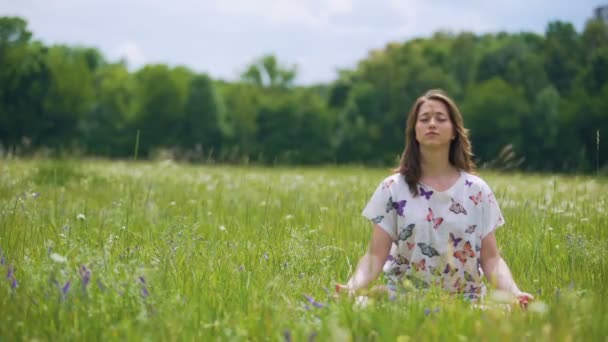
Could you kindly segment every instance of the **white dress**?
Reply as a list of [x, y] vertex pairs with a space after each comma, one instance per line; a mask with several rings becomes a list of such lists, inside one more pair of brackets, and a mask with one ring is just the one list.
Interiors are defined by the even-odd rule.
[[505, 222], [491, 189], [481, 178], [460, 170], [460, 177], [448, 190], [440, 192], [422, 183], [418, 185], [419, 196], [413, 197], [402, 174], [391, 175], [381, 182], [364, 209], [362, 214], [383, 229], [392, 237], [393, 241], [389, 256], [384, 266], [384, 271], [389, 279], [389, 284], [400, 284], [405, 276], [419, 287], [438, 286], [450, 292], [464, 294], [467, 298], [476, 299], [485, 294], [486, 288], [482, 280], [482, 272], [479, 261], [482, 239]]

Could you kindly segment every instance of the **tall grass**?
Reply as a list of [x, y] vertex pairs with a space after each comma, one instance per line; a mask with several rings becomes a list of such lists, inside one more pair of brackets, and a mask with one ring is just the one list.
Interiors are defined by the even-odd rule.
[[486, 340], [606, 340], [608, 333], [608, 291], [607, 232], [608, 182], [605, 178], [482, 173], [497, 195], [508, 223], [496, 233], [499, 246], [521, 288], [535, 294], [539, 303], [524, 312], [515, 307], [508, 311], [488, 300], [484, 310], [435, 290], [424, 293], [412, 292], [392, 300], [373, 296], [365, 307], [352, 298], [333, 299], [333, 284], [345, 281], [367, 246], [372, 226], [359, 213], [387, 170], [352, 168], [273, 169], [248, 167], [198, 167], [169, 163], [31, 160], [10, 160], [0, 165], [0, 246], [3, 259], [0, 268], [0, 340], [122, 340], [126, 339], [173, 340], [225, 339], [232, 340], [456, 340], [472, 338]]

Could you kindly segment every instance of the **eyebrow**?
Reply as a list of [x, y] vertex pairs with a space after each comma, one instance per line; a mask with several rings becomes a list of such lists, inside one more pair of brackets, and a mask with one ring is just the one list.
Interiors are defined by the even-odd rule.
[[426, 116], [428, 116], [432, 114], [433, 113], [437, 115], [438, 116], [442, 115], [444, 116], [448, 116], [448, 114], [441, 111], [437, 111], [433, 112], [427, 112], [421, 113], [420, 112], [419, 117]]

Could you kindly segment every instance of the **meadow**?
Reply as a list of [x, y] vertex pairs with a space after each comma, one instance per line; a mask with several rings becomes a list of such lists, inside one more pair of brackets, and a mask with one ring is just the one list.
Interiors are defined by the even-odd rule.
[[193, 166], [170, 162], [140, 162], [89, 160], [30, 160], [0, 159], [0, 341], [35, 340], [163, 340], [381, 341], [452, 340], [608, 341], [608, 181], [607, 177], [479, 172], [495, 191], [507, 223], [496, 232], [499, 247], [520, 287], [538, 298], [526, 311], [501, 302], [501, 296], [489, 295], [483, 309], [435, 290], [424, 292], [413, 291], [393, 299], [370, 295], [366, 306], [351, 297], [334, 298], [334, 284], [346, 281], [368, 244], [372, 224], [359, 214], [375, 188], [391, 170], [356, 167], [268, 168], [249, 166]]

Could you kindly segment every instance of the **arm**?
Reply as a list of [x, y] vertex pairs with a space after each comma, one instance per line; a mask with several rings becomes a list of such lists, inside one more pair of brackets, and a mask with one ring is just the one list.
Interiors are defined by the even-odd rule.
[[348, 281], [346, 285], [338, 285], [339, 288], [347, 290], [352, 293], [360, 289], [366, 288], [378, 277], [389, 254], [392, 242], [392, 239], [388, 233], [378, 225], [375, 224], [369, 248], [365, 255], [361, 258], [353, 275]]
[[480, 260], [482, 269], [489, 282], [499, 289], [510, 293], [521, 300], [526, 302], [535, 299], [532, 295], [521, 291], [513, 279], [512, 275], [506, 263], [499, 253], [497, 248], [495, 235], [493, 231], [485, 237], [482, 241]]

